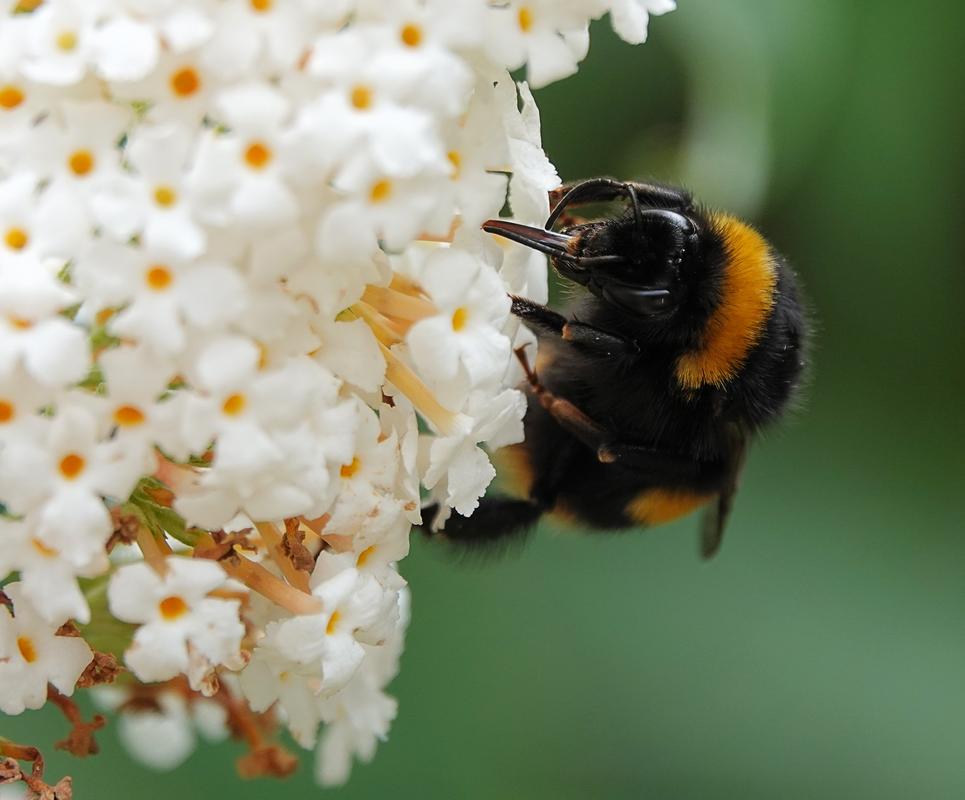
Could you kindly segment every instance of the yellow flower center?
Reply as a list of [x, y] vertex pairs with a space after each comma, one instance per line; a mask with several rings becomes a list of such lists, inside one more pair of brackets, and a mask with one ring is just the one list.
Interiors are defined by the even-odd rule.
[[242, 413], [246, 406], [246, 399], [244, 395], [240, 394], [235, 394], [225, 399], [223, 406], [223, 412], [229, 416], [235, 416]]
[[326, 628], [326, 634], [331, 635], [335, 632], [336, 626], [339, 620], [340, 616], [339, 611], [335, 610], [331, 616]]
[[355, 456], [350, 464], [342, 466], [340, 472], [341, 477], [348, 479], [352, 477], [358, 470], [360, 466], [360, 460]]
[[24, 660], [28, 663], [33, 663], [37, 660], [38, 656], [32, 640], [26, 636], [22, 636], [17, 639], [18, 648]]
[[460, 172], [461, 162], [460, 154], [456, 151], [450, 151], [447, 155], [454, 168], [454, 171], [451, 177], [454, 179], [458, 178]]
[[453, 331], [457, 332], [461, 331], [467, 323], [469, 318], [469, 310], [463, 307], [458, 307], [453, 315], [452, 320]]
[[183, 98], [188, 97], [197, 92], [200, 86], [200, 78], [193, 68], [189, 67], [185, 67], [172, 75], [170, 80], [172, 89], [176, 95]]
[[58, 555], [57, 551], [50, 548], [34, 537], [31, 542], [36, 551], [38, 551], [43, 557], [53, 557]]
[[170, 621], [174, 620], [184, 615], [188, 611], [188, 607], [184, 600], [178, 596], [170, 596], [160, 602], [158, 608], [163, 619]]
[[162, 185], [155, 188], [154, 194], [154, 198], [157, 204], [161, 206], [171, 206], [177, 202], [177, 194], [176, 190], [168, 186]]
[[0, 400], [0, 424], [4, 424], [7, 423], [13, 419], [15, 415], [15, 406], [7, 400]]
[[361, 552], [358, 557], [357, 562], [357, 566], [361, 567], [367, 562], [375, 550], [375, 546], [373, 545], [366, 549]]
[[250, 3], [253, 9], [258, 12], [263, 12], [267, 11], [271, 9], [273, 4], [272, 0], [250, 0]]
[[29, 236], [27, 232], [21, 228], [12, 228], [7, 231], [5, 238], [5, 242], [11, 249], [18, 250], [22, 249], [29, 243]]
[[350, 96], [351, 103], [357, 110], [366, 110], [371, 106], [372, 100], [372, 91], [368, 87], [359, 85], [352, 89]]
[[19, 106], [25, 98], [23, 92], [17, 87], [10, 85], [0, 87], [0, 107], [9, 110]]
[[374, 203], [379, 203], [383, 202], [389, 198], [392, 192], [392, 183], [388, 180], [380, 180], [373, 185], [370, 192], [370, 200]]
[[529, 31], [533, 23], [533, 14], [529, 7], [523, 6], [518, 13], [518, 20], [521, 30], [525, 33]]
[[84, 176], [90, 172], [94, 167], [95, 163], [94, 155], [88, 150], [82, 150], [74, 153], [69, 157], [68, 164], [71, 170], [79, 177]]
[[67, 52], [72, 51], [77, 46], [77, 35], [72, 31], [63, 31], [56, 37], [56, 46], [61, 50]]
[[62, 458], [59, 465], [59, 470], [64, 477], [69, 480], [75, 479], [83, 470], [85, 466], [85, 462], [84, 458], [77, 454], [71, 453]]

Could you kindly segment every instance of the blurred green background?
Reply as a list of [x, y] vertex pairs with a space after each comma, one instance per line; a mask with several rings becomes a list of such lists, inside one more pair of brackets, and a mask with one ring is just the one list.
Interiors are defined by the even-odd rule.
[[[682, 0], [679, 11], [651, 21], [651, 41], [636, 49], [617, 40], [606, 21], [594, 25], [589, 56], [577, 76], [538, 92], [545, 148], [565, 180], [592, 176], [657, 177], [687, 184], [701, 198], [754, 219], [800, 274], [817, 316], [813, 382], [797, 419], [755, 447], [721, 555], [706, 565], [696, 555], [696, 517], [643, 534], [580, 538], [543, 527], [525, 552], [496, 563], [460, 567], [418, 540], [402, 569], [412, 586], [414, 614], [400, 676], [392, 686], [401, 708], [389, 741], [332, 796], [343, 798], [965, 798], [965, 456], [962, 402], [965, 355], [963, 242], [965, 107], [963, 100], [965, 6], [945, 0], [912, 8], [895, 0], [783, 3], [766, 0]], [[121, 753], [114, 728], [100, 734], [105, 753], [84, 763], [54, 755], [48, 775], [73, 774], [77, 797], [299, 797], [315, 795], [309, 756], [289, 783], [240, 783], [232, 774], [236, 745], [204, 745], [174, 774], [148, 773]], [[3, 723], [6, 734], [47, 747], [65, 726], [46, 710]]]

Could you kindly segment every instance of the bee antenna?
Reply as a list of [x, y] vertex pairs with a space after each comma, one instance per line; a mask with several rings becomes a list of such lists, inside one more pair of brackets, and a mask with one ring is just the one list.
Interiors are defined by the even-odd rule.
[[632, 204], [634, 213], [634, 217], [638, 232], [642, 229], [642, 213], [639, 199], [633, 185], [628, 183], [626, 184], [627, 192]]
[[544, 230], [551, 230], [554, 225], [566, 207], [580, 191], [585, 184], [578, 184], [568, 191], [559, 202], [551, 213], [544, 226]]

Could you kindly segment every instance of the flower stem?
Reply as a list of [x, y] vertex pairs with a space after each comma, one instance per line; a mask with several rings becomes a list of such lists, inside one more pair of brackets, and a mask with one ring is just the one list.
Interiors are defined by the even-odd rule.
[[380, 347], [386, 360], [386, 379], [396, 386], [413, 404], [418, 410], [446, 436], [453, 435], [468, 428], [469, 419], [465, 415], [445, 409], [438, 401], [428, 387], [409, 366], [404, 363], [380, 341]]
[[380, 342], [388, 346], [403, 342], [406, 331], [400, 326], [382, 315], [373, 307], [363, 301], [359, 301], [349, 309], [365, 321]]
[[137, 543], [143, 555], [144, 559], [155, 571], [162, 578], [167, 574], [168, 568], [166, 561], [166, 556], [173, 554], [166, 541], [162, 543], [146, 526], [141, 525], [137, 534]]
[[292, 586], [270, 572], [263, 566], [250, 560], [237, 552], [232, 552], [218, 562], [232, 577], [244, 583], [251, 589], [269, 599], [296, 616], [316, 614], [322, 611], [322, 602]]
[[439, 313], [437, 308], [433, 302], [429, 300], [394, 291], [391, 287], [386, 288], [369, 285], [362, 297], [362, 301], [376, 308], [381, 314], [409, 322], [413, 322]]
[[284, 576], [288, 583], [305, 593], [310, 593], [308, 577], [307, 572], [297, 569], [284, 550], [280, 534], [272, 522], [254, 522], [255, 527], [261, 535], [269, 554]]

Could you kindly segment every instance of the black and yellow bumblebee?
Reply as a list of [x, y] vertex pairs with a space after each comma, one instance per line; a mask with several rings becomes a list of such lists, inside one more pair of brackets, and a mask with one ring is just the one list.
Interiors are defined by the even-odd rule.
[[[718, 550], [753, 434], [784, 415], [805, 375], [807, 319], [792, 270], [756, 230], [732, 216], [698, 206], [688, 192], [669, 186], [599, 178], [567, 186], [550, 194], [552, 212], [542, 230], [506, 220], [490, 220], [482, 228], [547, 254], [558, 274], [584, 288], [570, 318], [524, 298], [513, 296], [512, 311], [540, 336], [540, 359], [532, 370], [523, 351], [518, 353], [528, 376], [529, 406], [524, 420], [525, 441], [510, 453], [525, 476], [525, 498], [486, 496], [472, 517], [451, 516], [440, 534], [450, 541], [481, 545], [528, 531], [544, 513], [556, 513], [599, 530], [659, 525], [706, 506], [700, 550], [707, 558]], [[583, 222], [572, 214], [580, 205], [625, 202], [626, 207], [615, 216]]]

